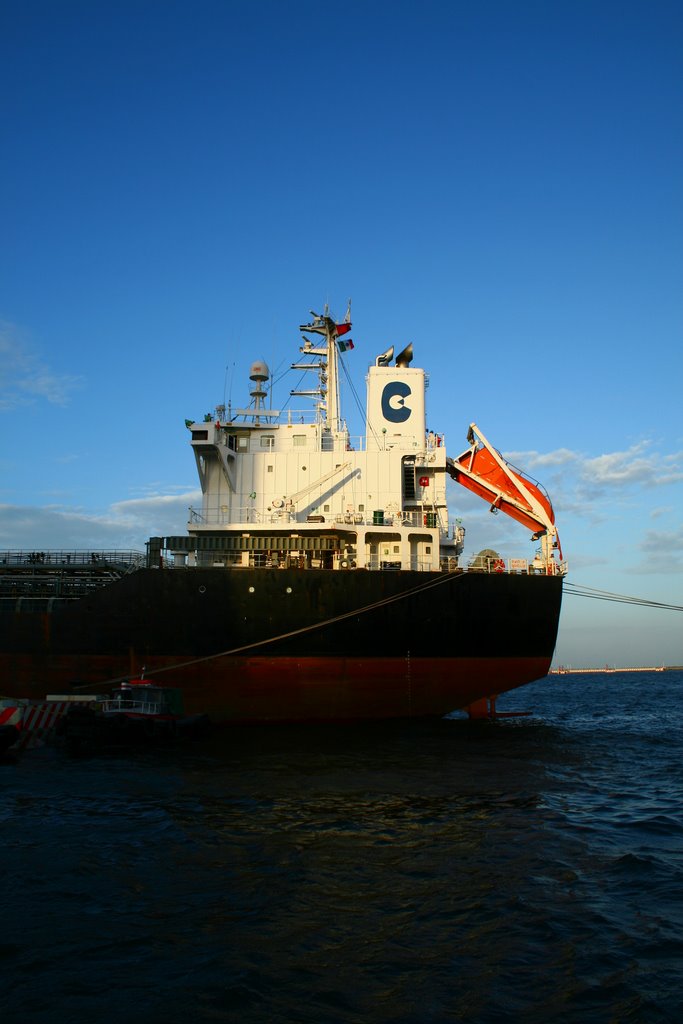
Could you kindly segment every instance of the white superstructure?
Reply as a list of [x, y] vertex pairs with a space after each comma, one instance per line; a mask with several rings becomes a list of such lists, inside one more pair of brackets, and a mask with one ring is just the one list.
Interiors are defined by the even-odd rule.
[[[446, 453], [443, 436], [428, 432], [425, 408], [426, 375], [422, 369], [412, 367], [412, 345], [393, 357], [393, 348], [379, 356], [367, 374], [366, 437], [352, 438], [341, 416], [339, 400], [339, 353], [353, 344], [344, 340], [351, 326], [350, 317], [338, 325], [326, 311], [302, 327], [301, 361], [294, 364], [310, 386], [290, 394], [312, 398], [315, 407], [305, 413], [283, 412], [267, 408], [269, 369], [261, 360], [251, 365], [251, 402], [248, 408], [231, 410], [221, 406], [203, 422], [188, 422], [203, 495], [201, 509], [191, 510], [188, 544], [176, 553], [176, 562], [183, 562], [194, 543], [197, 562], [230, 566], [288, 564], [295, 562], [303, 568], [405, 569], [433, 571], [455, 568], [465, 532], [458, 522], [449, 522], [446, 500]], [[308, 334], [321, 336], [315, 343]]]

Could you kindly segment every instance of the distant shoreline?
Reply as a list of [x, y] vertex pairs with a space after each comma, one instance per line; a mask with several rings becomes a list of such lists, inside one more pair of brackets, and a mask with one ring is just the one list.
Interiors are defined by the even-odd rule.
[[669, 666], [635, 667], [616, 667], [606, 666], [599, 668], [572, 668], [560, 666], [561, 667], [551, 669], [548, 674], [553, 675], [579, 674], [594, 673], [604, 673], [609, 674], [613, 673], [636, 672], [652, 672], [683, 671], [683, 666], [673, 665]]

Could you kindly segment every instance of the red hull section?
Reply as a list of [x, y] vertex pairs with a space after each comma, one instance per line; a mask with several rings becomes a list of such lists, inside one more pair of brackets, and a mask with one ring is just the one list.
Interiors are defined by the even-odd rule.
[[[155, 659], [146, 667], [160, 685], [183, 687], [186, 714], [207, 714], [213, 723], [332, 721], [397, 718], [438, 717], [545, 676], [550, 668], [550, 657], [488, 658], [394, 658], [282, 657], [223, 657], [178, 668], [177, 658]], [[35, 658], [19, 656], [3, 659], [2, 671], [10, 672], [24, 696], [39, 699], [48, 692], [74, 692], [74, 663], [72, 657], [51, 658], [47, 677], [37, 681]], [[138, 673], [140, 666], [125, 665], [119, 659], [95, 656], [88, 660], [93, 682], [79, 687], [82, 692], [98, 692], [98, 678], [107, 690], [113, 678]], [[79, 658], [79, 670], [83, 679], [83, 662]]]

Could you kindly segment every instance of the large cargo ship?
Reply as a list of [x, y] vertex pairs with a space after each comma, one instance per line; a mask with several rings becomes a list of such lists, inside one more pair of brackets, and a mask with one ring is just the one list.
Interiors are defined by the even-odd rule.
[[[150, 538], [145, 554], [88, 551], [4, 552], [0, 558], [0, 691], [13, 698], [42, 699], [47, 694], [105, 693], [124, 678], [140, 676], [182, 689], [187, 713], [207, 713], [214, 722], [333, 721], [445, 715], [458, 709], [490, 715], [498, 695], [547, 674], [555, 645], [565, 570], [551, 504], [542, 487], [508, 464], [474, 424], [469, 426], [467, 448], [454, 459], [447, 455], [444, 436], [427, 429], [425, 371], [412, 365], [412, 346], [379, 353], [368, 370], [364, 437], [353, 438], [341, 414], [339, 385], [346, 355], [352, 349], [350, 312], [338, 323], [326, 309], [301, 326], [300, 358], [291, 366], [311, 387], [291, 389], [283, 410], [272, 409], [269, 367], [259, 360], [250, 367], [250, 401], [242, 408], [221, 405], [198, 421], [186, 421], [202, 489], [202, 506], [191, 510], [186, 535]], [[464, 529], [459, 519], [450, 519], [445, 490], [454, 479], [531, 531], [535, 552], [531, 559], [505, 559], [490, 548], [463, 562]], [[313, 403], [303, 412], [292, 409], [299, 396]]]

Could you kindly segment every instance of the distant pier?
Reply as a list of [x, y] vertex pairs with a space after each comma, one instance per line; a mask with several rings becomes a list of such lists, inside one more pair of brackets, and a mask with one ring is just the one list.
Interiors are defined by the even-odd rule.
[[661, 672], [675, 670], [679, 669], [679, 666], [662, 666], [640, 667], [617, 667], [607, 666], [596, 668], [573, 668], [562, 666], [550, 670], [548, 675], [563, 674], [585, 674], [590, 673], [601, 674], [643, 672]]

